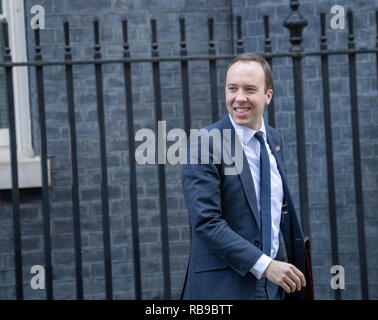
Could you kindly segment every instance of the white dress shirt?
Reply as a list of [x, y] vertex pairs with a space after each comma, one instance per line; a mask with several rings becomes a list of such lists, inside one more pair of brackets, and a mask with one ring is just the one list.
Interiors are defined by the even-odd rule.
[[[271, 185], [271, 251], [269, 256], [263, 253], [250, 271], [257, 279], [260, 279], [271, 261], [276, 257], [279, 246], [279, 236], [281, 216], [281, 212], [283, 200], [283, 188], [281, 176], [278, 169], [275, 157], [273, 155], [267, 142], [266, 130], [265, 127], [264, 120], [263, 118], [261, 127], [258, 131], [262, 131], [266, 148], [267, 149], [270, 161]], [[229, 113], [230, 120], [242, 144], [243, 150], [247, 158], [250, 170], [253, 180], [256, 193], [257, 205], [260, 213], [260, 142], [253, 135], [258, 132], [246, 126], [240, 126], [235, 123]], [[244, 136], [241, 136], [237, 129], [242, 130]]]

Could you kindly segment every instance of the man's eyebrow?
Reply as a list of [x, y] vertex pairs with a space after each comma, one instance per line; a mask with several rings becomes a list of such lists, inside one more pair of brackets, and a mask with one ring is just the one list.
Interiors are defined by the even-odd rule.
[[[248, 84], [244, 86], [250, 88], [258, 89], [258, 87], [256, 85], [252, 84]], [[236, 84], [234, 83], [229, 83], [225, 86], [229, 87], [227, 86], [236, 86]]]
[[252, 84], [247, 84], [246, 87], [251, 88], [258, 89], [258, 87], [256, 85]]

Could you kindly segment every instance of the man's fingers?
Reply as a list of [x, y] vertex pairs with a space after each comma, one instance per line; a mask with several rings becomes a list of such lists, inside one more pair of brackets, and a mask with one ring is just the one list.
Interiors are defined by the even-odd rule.
[[301, 281], [299, 277], [294, 273], [293, 274], [293, 278], [292, 278], [295, 282], [296, 286], [296, 290], [300, 291], [301, 289]]
[[287, 293], [291, 293], [296, 291], [296, 290], [300, 291], [306, 284], [306, 282], [303, 273], [293, 265], [288, 263], [273, 260], [269, 265], [264, 274], [269, 280], [283, 288]]
[[[286, 277], [291, 280], [290, 286], [293, 292], [296, 290], [300, 291], [302, 289], [302, 285], [305, 286], [305, 280], [303, 275], [301, 271], [296, 268], [295, 266], [291, 265], [289, 269], [285, 272]], [[294, 288], [293, 286], [294, 283]]]
[[290, 288], [287, 284], [283, 282], [281, 285], [281, 286], [285, 291], [285, 292], [289, 294], [290, 292], [291, 294], [291, 289]]
[[290, 289], [291, 290], [287, 293], [294, 292], [296, 289], [296, 282], [295, 282], [291, 279], [289, 277], [285, 277], [284, 276], [283, 281]]
[[295, 268], [294, 267], [294, 271], [299, 278], [302, 285], [304, 287], [306, 286], [306, 282], [305, 278], [303, 274], [299, 269]]
[[296, 275], [294, 266], [289, 264], [283, 275], [283, 280], [289, 284], [293, 292], [296, 290], [300, 290], [300, 280], [298, 276]]

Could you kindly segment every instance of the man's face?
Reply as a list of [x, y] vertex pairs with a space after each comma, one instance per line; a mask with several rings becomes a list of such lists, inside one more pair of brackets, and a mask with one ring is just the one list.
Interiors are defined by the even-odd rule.
[[234, 121], [237, 125], [250, 127], [251, 129], [258, 130], [260, 129], [263, 114], [265, 106], [269, 104], [272, 97], [273, 92], [270, 88], [265, 94], [265, 76], [263, 68], [258, 62], [252, 61], [248, 62], [240, 61], [232, 65], [227, 72], [225, 92], [227, 109]]

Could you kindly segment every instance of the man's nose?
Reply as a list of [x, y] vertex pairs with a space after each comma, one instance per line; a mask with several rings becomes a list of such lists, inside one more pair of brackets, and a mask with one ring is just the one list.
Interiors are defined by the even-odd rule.
[[246, 102], [247, 98], [246, 100], [246, 95], [244, 94], [242, 90], [238, 90], [235, 95], [235, 101], [238, 102]]

